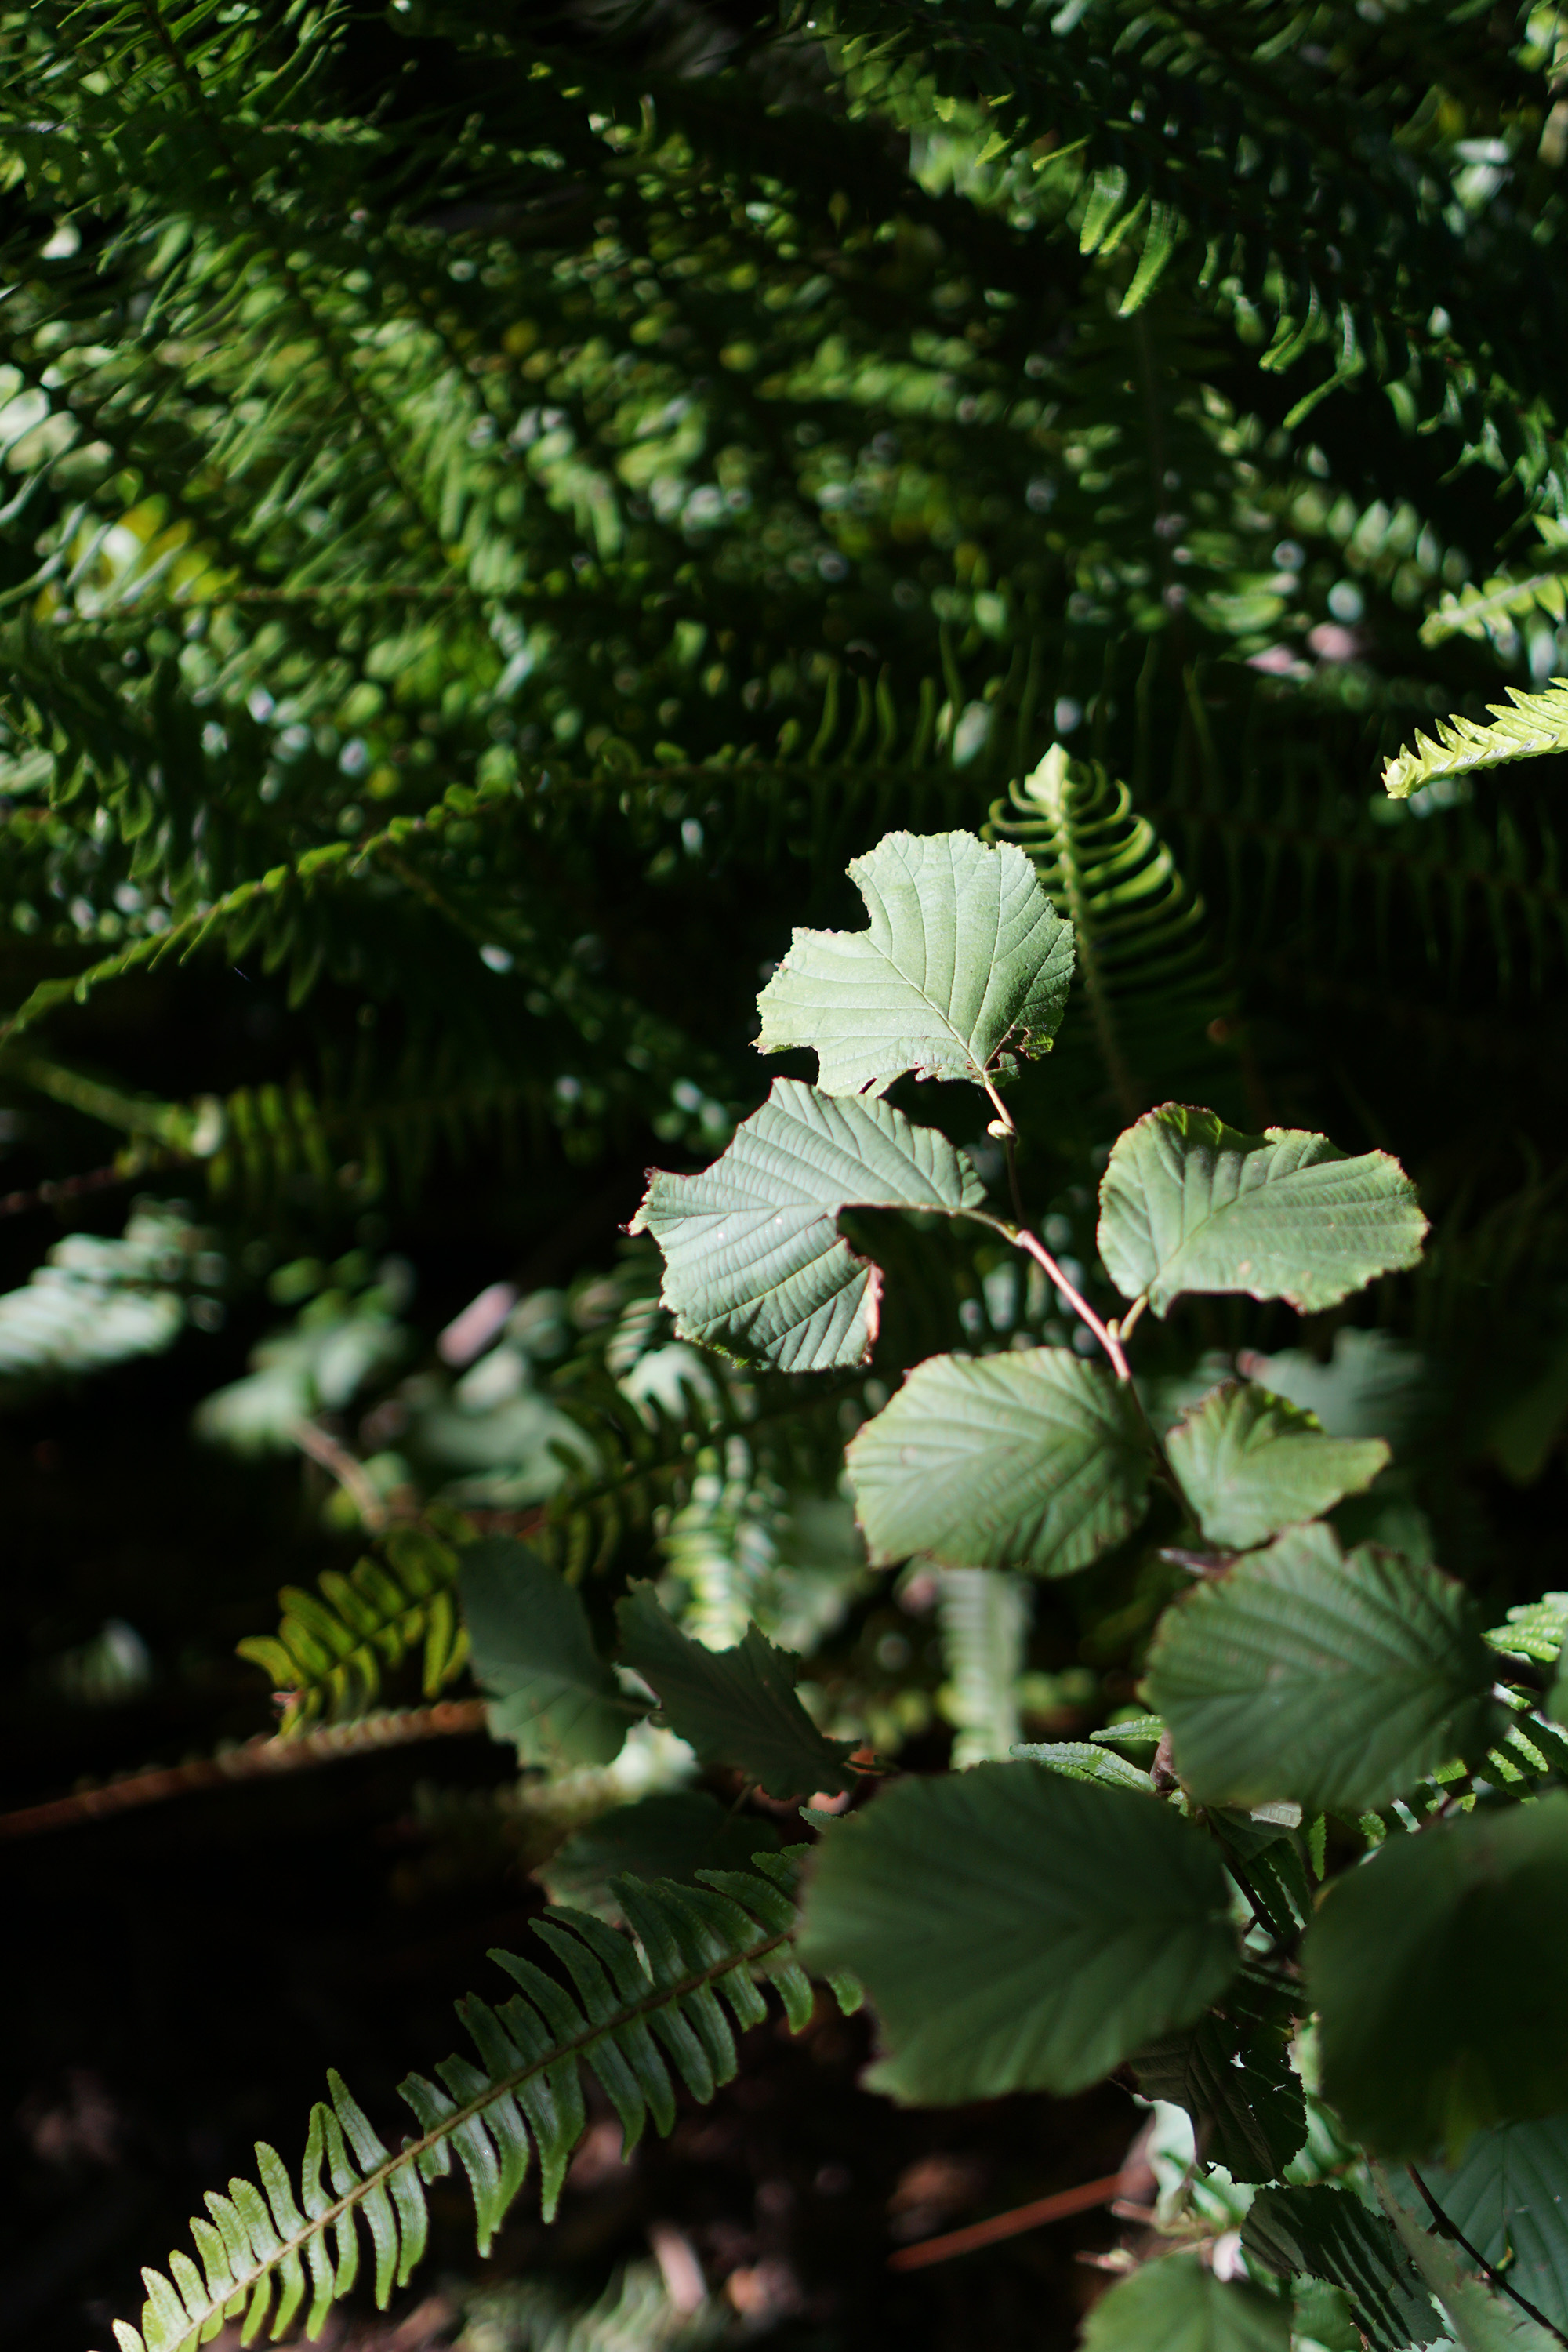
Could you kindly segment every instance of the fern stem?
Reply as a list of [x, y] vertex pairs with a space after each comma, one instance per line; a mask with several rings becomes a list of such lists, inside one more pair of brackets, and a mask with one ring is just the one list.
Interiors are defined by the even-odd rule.
[[477, 1699], [442, 1702], [424, 1707], [375, 1715], [344, 1725], [322, 1727], [287, 1738], [265, 1734], [215, 1757], [195, 1759], [176, 1767], [147, 1770], [108, 1784], [0, 1815], [0, 1842], [68, 1828], [195, 1791], [321, 1766], [383, 1748], [442, 1738], [478, 1736], [485, 1730], [486, 1702]]
[[406, 1513], [395, 1513], [379, 1493], [361, 1465], [342, 1445], [313, 1422], [301, 1418], [289, 1423], [288, 1434], [300, 1450], [331, 1475], [352, 1498], [367, 1530], [374, 1535], [384, 1533], [394, 1516], [412, 1516]]

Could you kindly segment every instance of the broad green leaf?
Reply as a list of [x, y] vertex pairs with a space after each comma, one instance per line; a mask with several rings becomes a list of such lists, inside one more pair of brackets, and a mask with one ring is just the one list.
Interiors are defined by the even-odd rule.
[[1013, 1055], [1047, 1051], [1062, 1015], [1073, 971], [1073, 930], [1057, 915], [1025, 853], [1011, 845], [986, 846], [966, 832], [919, 836], [898, 831], [847, 869], [866, 904], [870, 928], [856, 934], [795, 929], [786, 956], [759, 998], [761, 1053], [808, 1046], [819, 1055], [819, 1086], [832, 1096], [880, 1096], [898, 1076], [979, 1080], [1014, 1069]]
[[1320, 2014], [1323, 2089], [1351, 2133], [1382, 2154], [1417, 2160], [1441, 2148], [1456, 2162], [1473, 2134], [1500, 2122], [1549, 2115], [1568, 2105], [1568, 2000], [1564, 2000], [1564, 1953], [1568, 1951], [1568, 1794], [1553, 1793], [1526, 1805], [1482, 1810], [1462, 1819], [1426, 1825], [1418, 1835], [1390, 1838], [1365, 1864], [1331, 1882], [1304, 1942], [1307, 1990]]
[[1319, 1517], [1346, 1495], [1367, 1487], [1390, 1459], [1390, 1448], [1380, 1439], [1349, 1442], [1326, 1436], [1315, 1417], [1250, 1383], [1226, 1383], [1210, 1392], [1167, 1433], [1164, 1444], [1172, 1466], [1208, 1543], [1240, 1550], [1257, 1546], [1285, 1527]]
[[1436, 782], [1524, 759], [1557, 753], [1568, 748], [1568, 680], [1559, 678], [1537, 693], [1508, 687], [1509, 703], [1488, 706], [1494, 723], [1489, 726], [1457, 713], [1435, 722], [1436, 741], [1417, 731], [1415, 748], [1388, 760], [1384, 770], [1384, 789], [1392, 799], [1404, 800], [1417, 789]]
[[698, 1872], [707, 1868], [744, 1869], [757, 1852], [777, 1852], [780, 1840], [771, 1825], [750, 1815], [738, 1816], [705, 1790], [683, 1790], [655, 1794], [611, 1810], [575, 1832], [534, 1874], [554, 1902], [619, 1921], [623, 1915], [611, 1884], [621, 1874], [695, 1885]]
[[958, 1212], [982, 1204], [984, 1188], [965, 1157], [941, 1134], [916, 1126], [886, 1104], [836, 1100], [798, 1081], [781, 1079], [716, 1162], [692, 1177], [655, 1171], [628, 1231], [653, 1233], [666, 1257], [663, 1302], [674, 1312], [679, 1335], [717, 1347], [738, 1358], [798, 1371], [858, 1363], [869, 1356], [878, 1324], [880, 1274], [838, 1236], [837, 1217], [847, 1205]]
[[1348, 2189], [1323, 2186], [1267, 2189], [1255, 2200], [1242, 2226], [1242, 2245], [1248, 2257], [1282, 2275], [1306, 2274], [1334, 2284], [1349, 2296], [1371, 2352], [1401, 2352], [1401, 2347], [1436, 2343], [1445, 2333], [1443, 2323], [1394, 2225]]
[[1293, 1801], [1308, 1811], [1366, 1811], [1406, 1790], [1450, 1756], [1484, 1750], [1491, 1735], [1492, 1664], [1470, 1598], [1447, 1576], [1369, 1547], [1343, 1555], [1332, 1528], [1317, 1524], [1288, 1530], [1266, 1549], [1239, 1559], [1224, 1575], [1198, 1584], [1163, 1614], [1150, 1653], [1143, 1694], [1169, 1726], [1177, 1771], [1192, 1796], [1206, 1805]]
[[468, 1545], [461, 1553], [458, 1587], [476, 1676], [490, 1697], [489, 1725], [495, 1738], [516, 1742], [521, 1762], [556, 1766], [606, 1765], [618, 1754], [630, 1724], [647, 1710], [623, 1694], [613, 1672], [596, 1651], [582, 1599], [552, 1565], [521, 1541], [493, 1537]]
[[1217, 1850], [1169, 1807], [1123, 1790], [1089, 1786], [1025, 1763], [983, 1764], [963, 1774], [899, 1780], [865, 1809], [827, 1827], [813, 1862], [800, 1950], [811, 1967], [854, 1972], [879, 2017], [884, 2054], [867, 2079], [904, 2103], [952, 2104], [1021, 2090], [1079, 2091], [1153, 2039], [1194, 2021], [1234, 1977], [1239, 1958]]
[[[1462, 2237], [1484, 2262], [1506, 2268], [1510, 2284], [1553, 2326], [1568, 2329], [1568, 2112], [1536, 2120], [1505, 2125], [1477, 2135], [1455, 2168], [1435, 2159], [1419, 2167], [1423, 2183]], [[1393, 2170], [1387, 2185], [1424, 2230], [1430, 2226], [1430, 2210], [1407, 2172]]]
[[1306, 2141], [1307, 2116], [1301, 2082], [1290, 2062], [1295, 2006], [1287, 1989], [1245, 1971], [1226, 1997], [1223, 2013], [1204, 2017], [1189, 2032], [1162, 2039], [1136, 2055], [1132, 2063], [1143, 2095], [1183, 2106], [1194, 2121], [1196, 2142], [1207, 2162], [1219, 2165], [1238, 2183], [1266, 2182], [1277, 2179]]
[[1101, 1182], [1099, 1248], [1110, 1277], [1129, 1300], [1145, 1296], [1161, 1318], [1183, 1293], [1241, 1292], [1258, 1298], [1282, 1297], [1304, 1313], [1332, 1306], [1382, 1274], [1415, 1265], [1427, 1227], [1409, 1177], [1382, 1150], [1348, 1159], [1321, 1135], [1279, 1129], [1255, 1137], [1229, 1128], [1212, 1112], [1171, 1103], [1144, 1116], [1118, 1138]]
[[1143, 1512], [1152, 1459], [1134, 1399], [1103, 1370], [1062, 1349], [1046, 1348], [979, 1358], [941, 1356], [918, 1366], [883, 1412], [859, 1430], [847, 1450], [847, 1466], [873, 1564], [887, 1565], [921, 1551], [954, 1566], [1020, 1567], [1060, 1576], [1082, 1567], [1135, 1527]]
[[1195, 2253], [1177, 2252], [1149, 2261], [1116, 2284], [1093, 2305], [1079, 2337], [1083, 2352], [1289, 2352], [1290, 2305], [1245, 2280], [1221, 2281]]
[[1445, 2332], [1463, 2352], [1556, 2352], [1561, 2341], [1524, 2311], [1509, 2290], [1514, 2284], [1511, 2271], [1500, 2273], [1501, 2290], [1495, 2290], [1472, 2267], [1461, 2250], [1440, 2240], [1390, 2192], [1383, 2167], [1373, 2168], [1386, 2207], [1416, 2269], [1441, 2307], [1447, 2324]]
[[637, 1581], [616, 1607], [625, 1660], [657, 1693], [664, 1722], [689, 1744], [701, 1762], [735, 1767], [776, 1800], [848, 1791], [858, 1784], [858, 1776], [846, 1766], [847, 1743], [827, 1741], [817, 1730], [795, 1692], [801, 1660], [772, 1644], [753, 1624], [735, 1648], [713, 1652], [688, 1637], [658, 1604], [650, 1583]]

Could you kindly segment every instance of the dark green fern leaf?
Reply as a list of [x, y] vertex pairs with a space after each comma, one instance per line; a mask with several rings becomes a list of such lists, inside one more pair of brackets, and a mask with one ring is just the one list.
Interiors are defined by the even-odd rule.
[[1029, 776], [993, 807], [987, 835], [1016, 840], [1031, 854], [1048, 895], [1072, 925], [1092, 1041], [1118, 1109], [1130, 1119], [1161, 1094], [1176, 1091], [1175, 1071], [1203, 1056], [1206, 1030], [1226, 1008], [1228, 996], [1207, 948], [1204, 909], [1148, 819], [1135, 810], [1130, 792], [1097, 764], [1074, 761], [1058, 744]]

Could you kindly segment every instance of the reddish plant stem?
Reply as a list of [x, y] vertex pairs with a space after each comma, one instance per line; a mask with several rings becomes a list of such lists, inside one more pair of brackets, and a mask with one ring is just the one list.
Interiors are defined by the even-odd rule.
[[952, 2231], [907, 2246], [889, 2257], [889, 2267], [899, 2272], [921, 2268], [1026, 2231], [1047, 2223], [1096, 2209], [1152, 2185], [1155, 2176], [1141, 2162], [1112, 2175], [1090, 2181]]
[[1015, 1243], [1036, 1259], [1076, 1313], [1095, 1336], [1110, 1360], [1120, 1381], [1126, 1382], [1130, 1378], [1130, 1367], [1119, 1339], [1066, 1276], [1057, 1261], [1033, 1234], [1023, 1228], [1012, 1233]]

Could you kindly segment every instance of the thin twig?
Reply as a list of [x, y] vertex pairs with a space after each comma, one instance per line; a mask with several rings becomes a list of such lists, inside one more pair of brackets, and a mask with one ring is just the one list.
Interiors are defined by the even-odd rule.
[[373, 1534], [383, 1534], [390, 1522], [391, 1512], [360, 1462], [315, 1423], [301, 1418], [289, 1423], [287, 1433], [299, 1448], [339, 1482], [353, 1502], [366, 1528]]
[[45, 1181], [31, 1191], [19, 1191], [0, 1196], [0, 1217], [15, 1216], [61, 1204], [133, 1181], [133, 1174], [146, 1171], [132, 1171], [115, 1164], [77, 1175]]
[[1128, 2196], [1130, 2192], [1152, 2185], [1155, 2177], [1148, 2167], [1140, 2164], [964, 2227], [899, 2250], [889, 2258], [889, 2268], [900, 2271], [916, 2270], [1024, 2232], [1048, 2222], [1088, 2211]]
[[1508, 2296], [1534, 2321], [1561, 2343], [1568, 2343], [1568, 2336], [1510, 2284], [1506, 2276], [1479, 2252], [1440, 2205], [1413, 2162], [1405, 2168], [1435, 2220], [1436, 2235], [1448, 2238], [1459, 2246], [1490, 2284]]
[[153, 1769], [0, 1816], [0, 1841], [68, 1828], [197, 1790], [310, 1768], [385, 1748], [440, 1738], [474, 1736], [485, 1731], [486, 1702], [474, 1699], [442, 1702], [414, 1709], [376, 1714], [348, 1724], [324, 1727], [286, 1738], [266, 1734], [215, 1757], [196, 1759], [173, 1768]]

